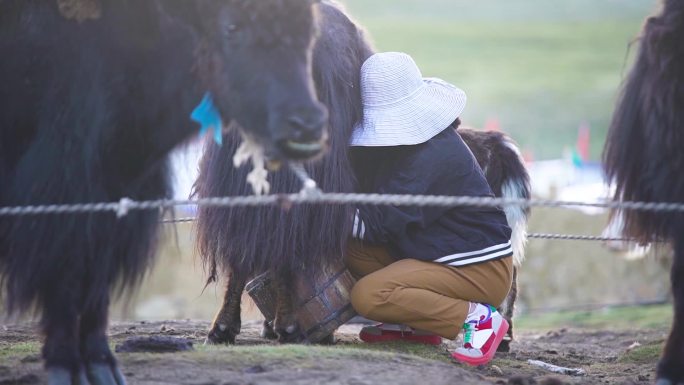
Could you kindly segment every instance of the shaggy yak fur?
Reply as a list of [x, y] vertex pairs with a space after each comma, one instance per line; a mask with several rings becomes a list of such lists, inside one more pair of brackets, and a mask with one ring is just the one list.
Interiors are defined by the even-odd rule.
[[[616, 199], [631, 201], [672, 202], [684, 203], [684, 150], [684, 42], [684, 2], [680, 0], [665, 0], [661, 13], [646, 20], [639, 42], [640, 46], [634, 66], [626, 79], [613, 119], [604, 152], [604, 159], [607, 175], [616, 185]], [[673, 242], [675, 254], [671, 275], [675, 314], [672, 330], [658, 368], [658, 385], [672, 385], [684, 383], [684, 218], [681, 213], [660, 213], [637, 211], [626, 211], [624, 235], [639, 238], [643, 243], [655, 240], [669, 240]]]
[[[311, 74], [311, 49], [315, 28], [314, 0], [149, 0], [141, 1], [107, 0], [89, 1], [98, 7], [95, 12], [72, 18], [64, 0], [0, 0], [0, 138], [0, 206], [14, 206], [109, 201], [163, 199], [170, 195], [167, 155], [174, 147], [197, 132], [198, 126], [188, 117], [207, 90], [213, 91], [215, 102], [226, 120], [234, 120], [251, 136], [278, 155], [277, 142], [287, 138], [303, 140], [291, 121], [320, 121], [327, 113], [315, 98]], [[0, 277], [9, 312], [39, 311], [45, 337], [43, 354], [50, 384], [121, 385], [125, 382], [110, 350], [105, 332], [111, 294], [122, 293], [141, 281], [153, 255], [160, 213], [156, 210], [132, 212], [119, 220], [114, 213], [8, 217], [0, 218]], [[310, 125], [301, 129], [313, 137], [322, 137], [323, 125]]]
[[[292, 298], [297, 296], [293, 284], [293, 274], [316, 274], [319, 267], [342, 258], [350, 232], [352, 209], [348, 206], [311, 206], [303, 205], [284, 210], [278, 208], [200, 209], [198, 225], [198, 250], [210, 272], [210, 281], [216, 280], [219, 273], [228, 279], [223, 305], [216, 316], [207, 340], [214, 343], [233, 343], [240, 330], [240, 299], [247, 280], [265, 272], [270, 272], [279, 295], [275, 321], [266, 320], [264, 335], [277, 337], [282, 341], [298, 341], [302, 338], [292, 312]], [[350, 20], [338, 5], [326, 1], [321, 8], [320, 35], [314, 48], [314, 77], [319, 98], [330, 110], [330, 150], [320, 162], [306, 165], [308, 172], [325, 192], [351, 192], [355, 190], [353, 173], [348, 153], [348, 145], [354, 123], [363, 116], [359, 89], [360, 69], [363, 63], [373, 52], [361, 29]], [[513, 143], [501, 133], [484, 133], [466, 130], [461, 133], [487, 171], [487, 176], [497, 196], [529, 197], [530, 189], [528, 175]], [[234, 135], [226, 140], [227, 144], [220, 148], [208, 142], [200, 167], [200, 174], [195, 186], [195, 194], [200, 197], [249, 194], [251, 188], [243, 182], [248, 168], [234, 169], [230, 161], [240, 141]], [[269, 176], [272, 189], [277, 193], [292, 193], [301, 190], [301, 183], [290, 170], [282, 170]], [[521, 261], [526, 235], [527, 211], [514, 208], [507, 212], [519, 239], [513, 241], [518, 245], [517, 262]], [[514, 290], [506, 314], [512, 317], [512, 307], [515, 296]]]
[[[198, 221], [198, 246], [200, 254], [211, 271], [211, 280], [215, 279], [219, 270], [230, 276], [224, 304], [210, 333], [209, 340], [215, 342], [233, 342], [240, 329], [240, 298], [247, 279], [263, 272], [274, 271], [281, 279], [276, 282], [288, 285], [292, 280], [288, 278], [292, 273], [308, 268], [311, 273], [315, 273], [315, 268], [331, 258], [339, 258], [346, 245], [347, 235], [352, 229], [348, 219], [353, 211], [349, 205], [323, 206], [299, 205], [287, 211], [271, 207], [218, 209], [210, 208], [200, 209]], [[324, 191], [353, 192], [353, 180], [346, 152], [353, 125], [362, 115], [359, 87], [361, 65], [373, 52], [363, 36], [363, 32], [345, 15], [338, 5], [325, 1], [319, 7], [319, 35], [313, 50], [313, 74], [319, 100], [329, 107], [329, 149], [324, 159], [305, 167]], [[199, 197], [232, 196], [251, 194], [251, 188], [245, 181], [250, 167], [234, 168], [231, 160], [240, 143], [238, 135], [228, 134], [221, 148], [208, 141], [200, 166], [200, 174], [195, 185], [195, 194]], [[285, 169], [269, 175], [272, 193], [291, 193], [301, 190], [301, 183], [291, 171]], [[284, 306], [279, 308], [276, 326], [283, 341], [299, 338], [292, 312]], [[279, 291], [289, 298], [293, 291], [287, 287]], [[289, 301], [278, 301], [285, 304]]]

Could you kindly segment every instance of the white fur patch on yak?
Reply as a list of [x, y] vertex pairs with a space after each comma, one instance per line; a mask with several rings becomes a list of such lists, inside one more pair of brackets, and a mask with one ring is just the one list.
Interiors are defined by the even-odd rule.
[[247, 181], [251, 186], [256, 196], [259, 195], [269, 194], [271, 186], [267, 179], [268, 173], [266, 167], [266, 162], [262, 147], [247, 138], [243, 138], [243, 142], [237, 150], [233, 159], [233, 163], [236, 168], [241, 166], [251, 159], [253, 167], [253, 170], [248, 174]]

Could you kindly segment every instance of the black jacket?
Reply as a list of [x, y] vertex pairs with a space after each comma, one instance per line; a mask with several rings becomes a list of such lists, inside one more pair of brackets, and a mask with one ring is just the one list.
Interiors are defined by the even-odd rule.
[[[396, 259], [410, 258], [441, 263], [453, 266], [462, 266], [511, 256], [513, 252], [510, 240], [511, 234], [504, 212], [498, 208], [460, 207], [453, 208], [404, 206], [400, 207], [363, 205], [358, 207], [353, 229], [353, 236], [369, 243], [384, 245]], [[386, 194], [414, 194], [489, 197], [493, 195], [482, 171], [471, 152], [458, 134], [450, 127], [427, 142], [412, 146], [380, 147], [373, 148], [357, 147], [352, 150], [353, 163], [360, 188], [363, 192]]]

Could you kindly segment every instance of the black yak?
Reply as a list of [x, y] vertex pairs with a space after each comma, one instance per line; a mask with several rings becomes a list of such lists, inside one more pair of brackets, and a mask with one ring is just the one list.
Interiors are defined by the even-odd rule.
[[[326, 206], [301, 205], [285, 211], [276, 207], [252, 208], [203, 208], [198, 213], [198, 250], [210, 272], [210, 281], [216, 280], [219, 274], [228, 278], [224, 301], [209, 332], [208, 341], [215, 343], [233, 343], [241, 328], [240, 309], [241, 295], [248, 279], [270, 271], [279, 296], [275, 322], [266, 321], [264, 335], [277, 336], [281, 342], [299, 341], [303, 337], [298, 329], [292, 309], [294, 274], [317, 274], [321, 266], [342, 258], [351, 230], [352, 209], [348, 205]], [[328, 107], [330, 114], [330, 150], [322, 160], [305, 167], [324, 192], [354, 192], [355, 184], [348, 151], [348, 145], [354, 123], [362, 116], [360, 89], [360, 70], [364, 61], [374, 53], [361, 28], [354, 23], [335, 2], [326, 1], [322, 4], [319, 30], [321, 34], [314, 48], [313, 71], [319, 99]], [[517, 150], [510, 139], [499, 133], [484, 133], [464, 130], [462, 134], [487, 172], [487, 176], [497, 196], [529, 198], [529, 178]], [[239, 139], [233, 135], [222, 148], [208, 142], [200, 166], [200, 174], [195, 185], [195, 196], [206, 197], [249, 194], [251, 188], [245, 183], [226, 183], [233, 180], [243, 181], [249, 168], [234, 169], [229, 163], [239, 144]], [[521, 261], [526, 235], [527, 212], [512, 207], [507, 213], [514, 229], [517, 266]], [[271, 187], [275, 193], [294, 193], [301, 189], [301, 183], [291, 170], [282, 170], [269, 176]], [[511, 317], [515, 294], [513, 290], [504, 313]]]
[[[81, 203], [105, 201], [162, 199], [169, 196], [168, 152], [199, 130], [190, 119], [191, 113], [206, 92], [210, 92], [225, 122], [233, 121], [251, 140], [263, 146], [267, 157], [277, 160], [286, 158], [305, 159], [321, 151], [327, 117], [325, 108], [316, 100], [311, 75], [311, 48], [315, 34], [315, 0], [0, 0], [0, 206]], [[0, 276], [10, 312], [39, 311], [45, 339], [43, 354], [50, 384], [120, 385], [125, 383], [105, 336], [110, 295], [125, 292], [141, 280], [152, 259], [160, 213], [156, 210], [132, 212], [119, 220], [114, 213], [0, 218]]]
[[[348, 233], [352, 230], [349, 220], [352, 211], [349, 205], [327, 206], [300, 205], [286, 212], [274, 207], [221, 209], [217, 208], [201, 208], [198, 217], [198, 246], [200, 254], [211, 270], [211, 277], [215, 278], [219, 270], [231, 275], [223, 306], [209, 335], [209, 340], [215, 342], [233, 342], [240, 329], [240, 296], [248, 278], [265, 271], [277, 271], [280, 277], [286, 277], [306, 266], [318, 266], [329, 258], [338, 258], [345, 247]], [[373, 52], [362, 31], [345, 14], [337, 4], [325, 0], [319, 7], [319, 35], [313, 50], [313, 74], [319, 100], [329, 107], [329, 149], [325, 158], [306, 167], [310, 174], [324, 191], [337, 192], [353, 192], [353, 180], [347, 155], [347, 145], [354, 122], [360, 118], [362, 113], [359, 82], [361, 65]], [[222, 148], [208, 142], [200, 164], [200, 174], [194, 188], [197, 197], [237, 196], [251, 193], [251, 187], [245, 182], [249, 167], [233, 168], [231, 160], [240, 144], [238, 135], [229, 134]], [[268, 176], [273, 193], [298, 192], [302, 184], [291, 171], [285, 169]], [[282, 307], [278, 313], [283, 317], [275, 323], [283, 341], [298, 337], [292, 312]], [[292, 291], [289, 287], [280, 291], [289, 297]], [[281, 282], [286, 285], [293, 280], [285, 278]]]
[[[684, 152], [680, 146], [684, 146], [684, 2], [680, 0], [665, 0], [659, 14], [649, 18], [646, 22], [639, 40], [639, 48], [635, 63], [626, 79], [612, 121], [604, 151], [604, 160], [607, 177], [616, 184], [616, 199], [632, 201], [665, 202], [684, 202]], [[684, 269], [684, 215], [680, 213], [668, 213], [637, 211], [624, 211], [624, 236], [634, 237], [645, 243], [655, 240], [669, 240], [673, 242], [675, 253], [671, 274], [675, 314], [672, 330], [659, 365], [657, 385], [672, 385], [684, 383]]]

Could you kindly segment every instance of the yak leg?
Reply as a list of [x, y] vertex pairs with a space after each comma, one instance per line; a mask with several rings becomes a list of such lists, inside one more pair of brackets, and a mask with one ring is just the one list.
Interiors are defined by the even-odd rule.
[[667, 341], [664, 352], [658, 367], [658, 379], [655, 385], [675, 385], [684, 384], [684, 270], [684, 218], [677, 218], [674, 234], [675, 234], [674, 245], [674, 259], [671, 271], [671, 279], [672, 291], [674, 299], [674, 321], [672, 326], [670, 335]]
[[89, 308], [86, 308], [82, 315], [80, 323], [81, 352], [85, 365], [86, 374], [91, 385], [125, 385], [125, 379], [118, 367], [116, 360], [109, 347], [108, 340], [106, 333], [108, 319], [109, 297], [107, 293], [103, 299]]
[[323, 345], [335, 345], [337, 342], [334, 332], [333, 333], [325, 337], [320, 341], [319, 340], [318, 344]]
[[270, 319], [272, 320], [264, 320], [263, 323], [261, 333], [260, 332], [261, 337], [270, 340], [276, 340], [279, 338], [278, 335], [275, 331], [274, 326], [274, 320]]
[[510, 345], [514, 338], [513, 335], [513, 320], [515, 305], [518, 294], [518, 267], [513, 266], [513, 276], [511, 288], [503, 304], [499, 308], [498, 310], [508, 322], [510, 326], [506, 335], [500, 344], [497, 350], [499, 352], [510, 352]]
[[207, 338], [207, 342], [213, 344], [234, 344], [237, 335], [240, 334], [241, 326], [241, 297], [246, 285], [246, 277], [243, 277], [233, 271], [229, 278], [222, 306], [215, 317]]
[[78, 304], [80, 300], [77, 289], [71, 285], [58, 285], [46, 291], [45, 302], [41, 323], [45, 336], [45, 341], [42, 352], [48, 374], [48, 385], [74, 385], [79, 383], [88, 384], [82, 363], [79, 346], [79, 315]]
[[296, 319], [294, 299], [296, 297], [296, 285], [293, 284], [292, 274], [289, 271], [284, 273], [275, 274], [273, 282], [275, 286], [277, 294], [276, 316], [274, 322], [274, 329], [278, 337], [279, 343], [294, 343], [303, 341], [303, 337]]

